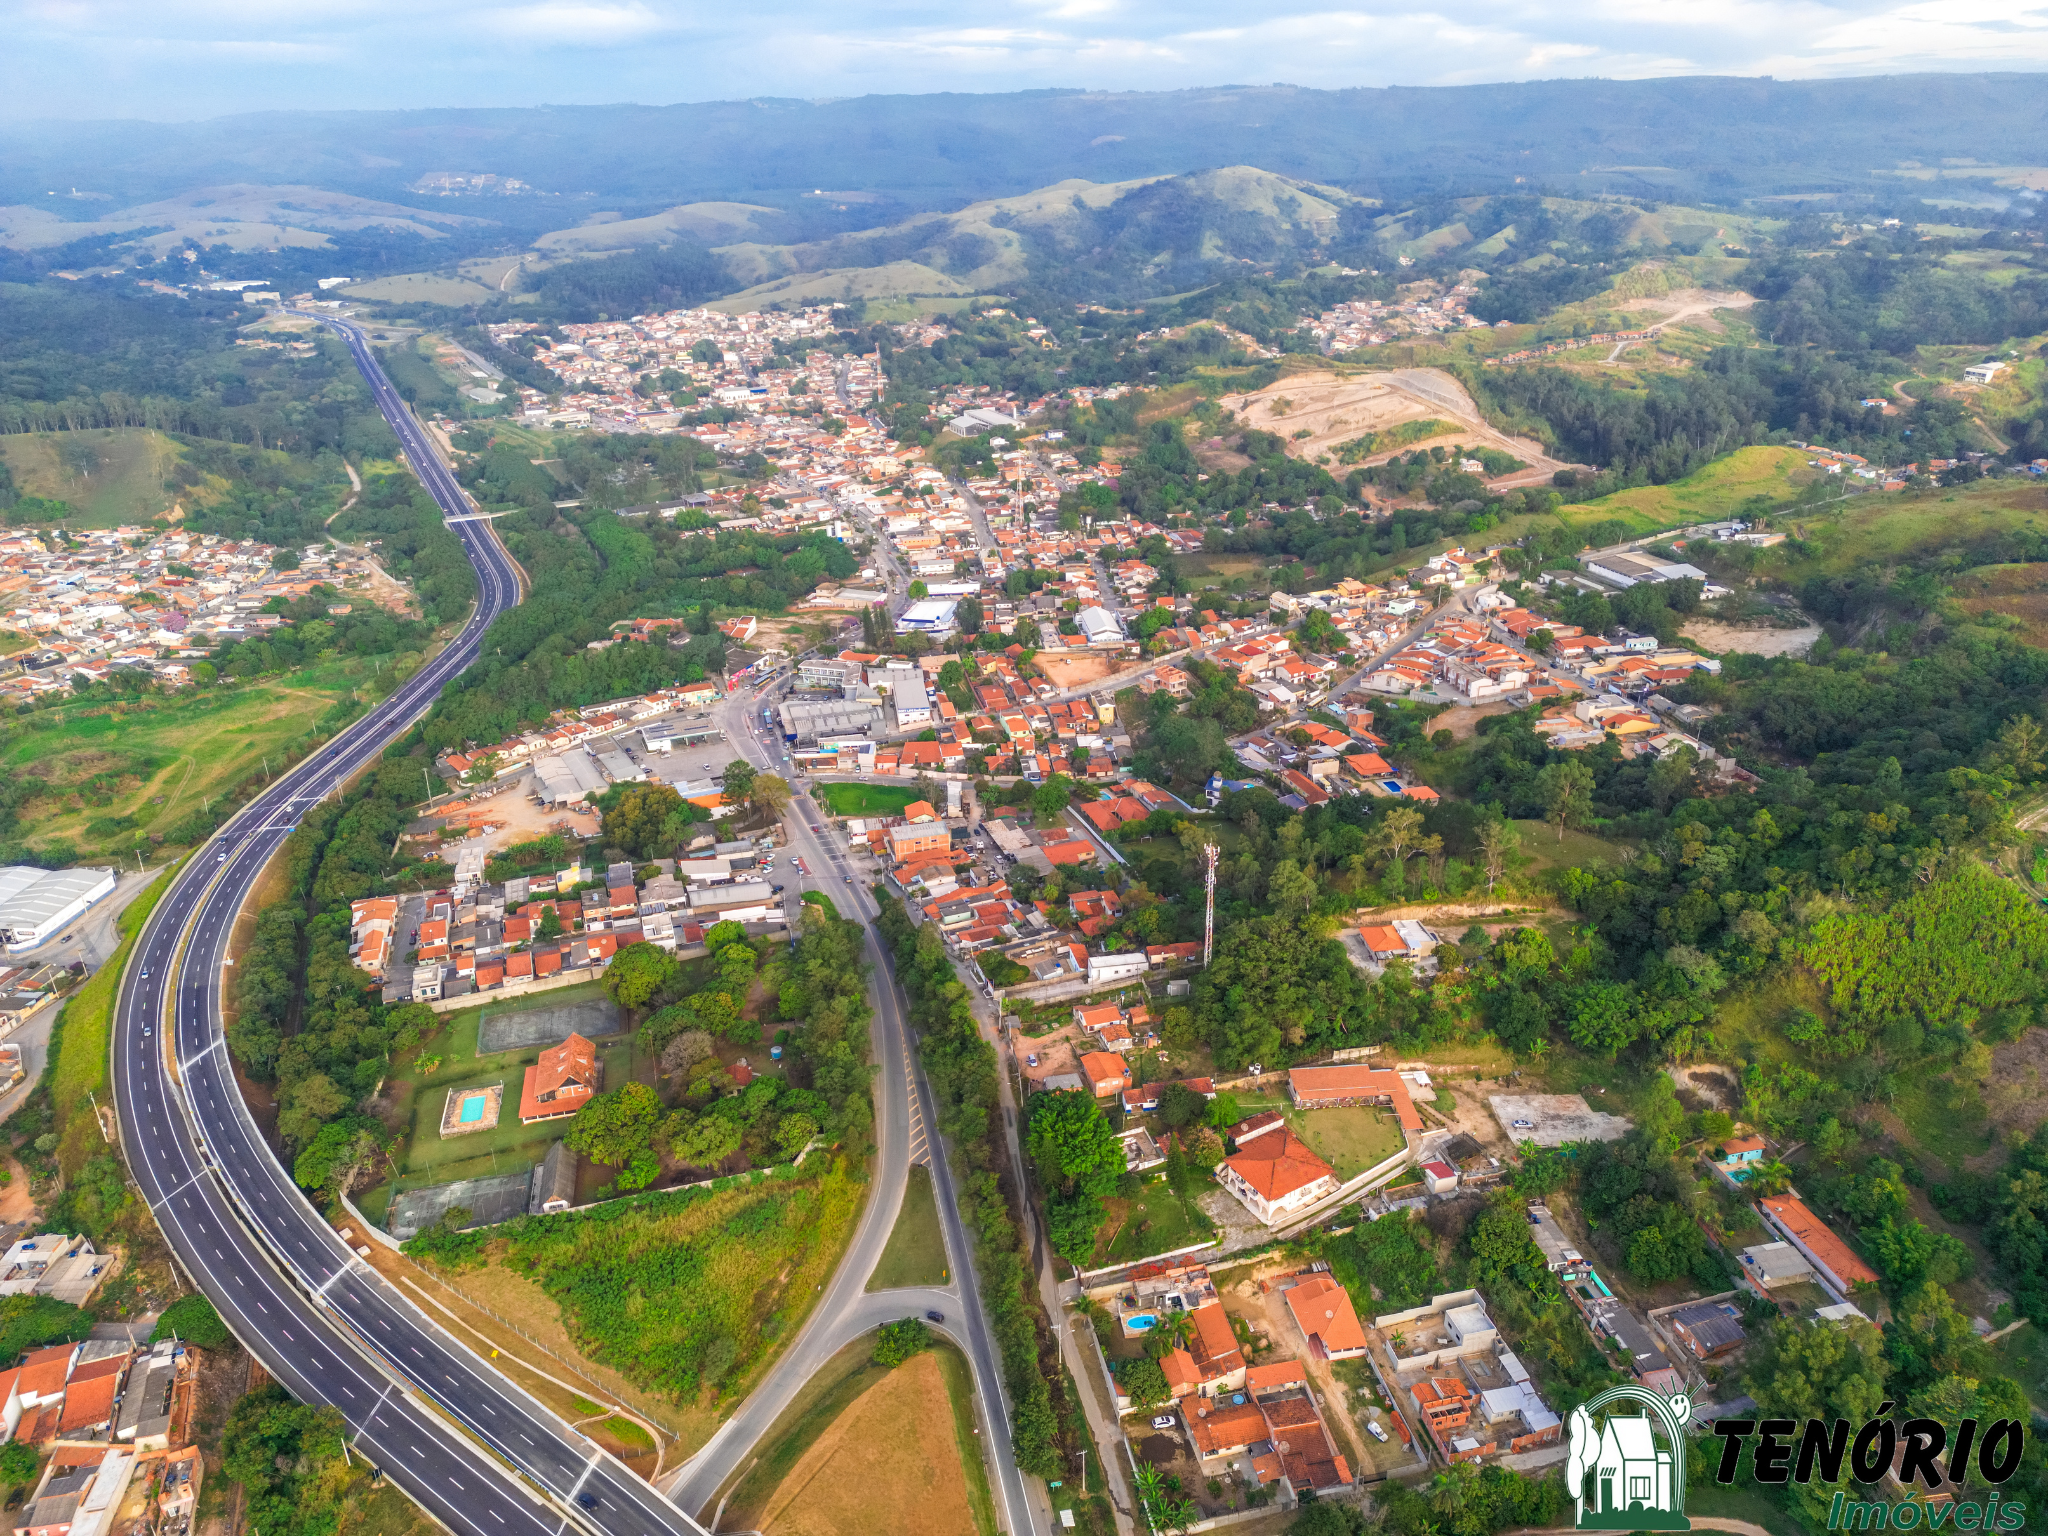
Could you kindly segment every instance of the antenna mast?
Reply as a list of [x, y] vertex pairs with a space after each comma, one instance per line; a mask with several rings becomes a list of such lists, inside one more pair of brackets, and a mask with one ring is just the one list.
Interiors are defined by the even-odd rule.
[[1205, 878], [1205, 913], [1204, 968], [1208, 968], [1213, 954], [1214, 918], [1214, 899], [1218, 853], [1218, 845], [1211, 843], [1205, 846], [1206, 873]]

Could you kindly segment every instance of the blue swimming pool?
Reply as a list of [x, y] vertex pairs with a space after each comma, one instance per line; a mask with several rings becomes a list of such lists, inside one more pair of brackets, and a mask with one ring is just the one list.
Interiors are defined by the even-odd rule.
[[1382, 781], [1382, 787], [1386, 789], [1390, 794], [1399, 795], [1403, 793], [1403, 787], [1400, 781], [1396, 780]]
[[467, 1098], [460, 1105], [458, 1119], [460, 1124], [474, 1124], [482, 1119], [486, 1106], [486, 1099], [484, 1095], [478, 1094]]
[[1131, 1331], [1138, 1332], [1146, 1331], [1154, 1327], [1157, 1322], [1157, 1315], [1148, 1313], [1130, 1316], [1126, 1320], [1126, 1325]]

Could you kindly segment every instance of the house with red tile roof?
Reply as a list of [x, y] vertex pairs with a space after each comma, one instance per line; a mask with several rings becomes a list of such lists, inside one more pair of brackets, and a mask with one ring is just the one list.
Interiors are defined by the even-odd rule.
[[1404, 1131], [1421, 1132], [1424, 1124], [1414, 1107], [1406, 1081], [1395, 1071], [1342, 1064], [1331, 1066], [1299, 1067], [1289, 1070], [1289, 1089], [1294, 1102], [1301, 1109], [1361, 1104], [1379, 1104], [1391, 1107]]
[[1188, 1344], [1170, 1351], [1160, 1362], [1173, 1396], [1177, 1399], [1193, 1396], [1214, 1397], [1243, 1389], [1247, 1364], [1224, 1307], [1219, 1301], [1211, 1301], [1188, 1314], [1192, 1325]]
[[574, 1032], [562, 1044], [542, 1053], [537, 1063], [525, 1070], [521, 1095], [520, 1116], [522, 1124], [571, 1117], [596, 1094], [601, 1075], [594, 1043]]
[[1773, 1225], [1837, 1291], [1846, 1295], [1857, 1283], [1879, 1284], [1878, 1275], [1793, 1194], [1763, 1198], [1758, 1204]]
[[1335, 1360], [1354, 1358], [1367, 1352], [1367, 1341], [1347, 1290], [1328, 1273], [1318, 1273], [1285, 1291], [1286, 1304], [1316, 1358]]
[[1275, 1225], [1337, 1191], [1339, 1184], [1333, 1168], [1297, 1137], [1282, 1121], [1277, 1127], [1264, 1128], [1247, 1139], [1239, 1138], [1239, 1150], [1217, 1168], [1217, 1179], [1264, 1225]]
[[1082, 1054], [1079, 1062], [1081, 1077], [1089, 1083], [1097, 1099], [1119, 1094], [1130, 1085], [1129, 1069], [1121, 1056], [1108, 1051], [1091, 1051]]

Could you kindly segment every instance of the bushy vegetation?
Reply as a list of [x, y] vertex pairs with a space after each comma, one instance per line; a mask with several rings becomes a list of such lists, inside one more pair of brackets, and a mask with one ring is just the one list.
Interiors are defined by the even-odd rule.
[[222, 1472], [244, 1487], [251, 1526], [283, 1536], [326, 1536], [335, 1531], [352, 1498], [367, 1482], [368, 1473], [361, 1465], [349, 1463], [344, 1451], [346, 1423], [334, 1407], [300, 1405], [275, 1382], [239, 1399], [230, 1411], [222, 1439]]
[[223, 1348], [234, 1342], [232, 1336], [211, 1302], [203, 1293], [193, 1291], [162, 1310], [149, 1338], [153, 1343], [174, 1337], [186, 1343], [204, 1349]]
[[966, 990], [954, 974], [942, 939], [932, 925], [914, 926], [897, 898], [878, 888], [879, 928], [895, 958], [896, 974], [911, 1002], [910, 1019], [919, 1034], [919, 1053], [940, 1107], [940, 1128], [953, 1147], [960, 1212], [976, 1243], [975, 1263], [985, 1312], [996, 1340], [1011, 1408], [1013, 1449], [1020, 1467], [1035, 1477], [1052, 1477], [1067, 1465], [1051, 1383], [1065, 1381], [1037, 1299], [1032, 1269], [1013, 1214], [1022, 1192], [1006, 1188], [1008, 1160], [1003, 1150], [995, 1055], [975, 1024]]
[[452, 1269], [492, 1260], [527, 1274], [560, 1304], [565, 1325], [583, 1352], [646, 1388], [680, 1403], [719, 1402], [740, 1392], [763, 1353], [795, 1328], [839, 1254], [860, 1204], [860, 1177], [845, 1161], [835, 1160], [820, 1173], [619, 1199], [585, 1210], [541, 1218], [523, 1217], [490, 1229], [456, 1232], [432, 1226], [406, 1244], [408, 1253]]

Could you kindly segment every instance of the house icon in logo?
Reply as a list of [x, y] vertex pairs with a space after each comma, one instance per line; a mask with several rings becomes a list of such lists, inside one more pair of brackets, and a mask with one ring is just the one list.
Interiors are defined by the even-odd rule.
[[[1690, 1523], [1684, 1512], [1686, 1427], [1691, 1417], [1691, 1402], [1683, 1394], [1667, 1397], [1633, 1384], [1605, 1390], [1570, 1413], [1566, 1480], [1577, 1506], [1577, 1529], [1607, 1531], [1690, 1531]], [[1641, 1411], [1607, 1414], [1602, 1422], [1600, 1409], [1632, 1403]]]

